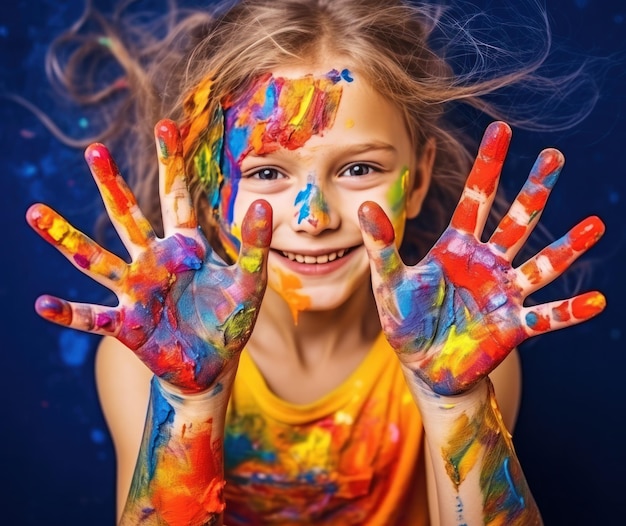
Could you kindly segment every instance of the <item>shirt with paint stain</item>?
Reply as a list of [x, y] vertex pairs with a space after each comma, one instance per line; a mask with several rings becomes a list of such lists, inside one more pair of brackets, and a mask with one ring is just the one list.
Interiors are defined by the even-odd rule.
[[395, 525], [409, 524], [417, 526], [428, 523], [423, 455], [423, 433], [421, 417], [405, 383], [397, 358], [382, 334], [363, 361], [343, 384], [317, 401], [306, 405], [288, 403], [274, 395], [268, 388], [259, 370], [245, 351], [242, 355], [227, 417], [225, 437], [226, 499], [225, 523], [234, 526], [256, 524], [308, 524], [321, 521], [326, 525]]

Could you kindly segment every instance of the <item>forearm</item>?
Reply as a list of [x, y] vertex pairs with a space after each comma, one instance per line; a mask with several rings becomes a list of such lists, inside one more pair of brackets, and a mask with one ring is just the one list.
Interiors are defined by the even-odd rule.
[[224, 507], [223, 440], [224, 420], [234, 371], [208, 391], [197, 395], [181, 395], [156, 378], [152, 379], [150, 402], [141, 446], [129, 494], [120, 522], [121, 526], [141, 524], [151, 525], [186, 526], [220, 524]]
[[515, 453], [510, 434], [503, 423], [495, 398], [492, 385], [488, 378], [482, 381], [468, 393], [448, 397], [436, 395], [408, 369], [405, 373], [414, 397], [421, 411], [432, 459], [437, 489], [439, 512], [442, 525], [476, 525], [481, 524], [542, 525], [542, 520], [538, 509], [530, 491]]

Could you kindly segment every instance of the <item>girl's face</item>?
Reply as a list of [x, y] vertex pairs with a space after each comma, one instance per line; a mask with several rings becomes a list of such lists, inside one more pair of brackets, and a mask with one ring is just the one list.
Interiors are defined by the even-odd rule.
[[236, 249], [242, 220], [251, 202], [261, 198], [269, 202], [273, 209], [273, 235], [268, 263], [269, 284], [288, 304], [295, 318], [302, 310], [326, 310], [338, 307], [369, 280], [369, 262], [363, 242], [357, 212], [363, 201], [374, 201], [381, 205], [393, 223], [399, 243], [403, 235], [406, 218], [417, 215], [427, 188], [429, 171], [420, 166], [422, 175], [420, 185], [415, 185], [414, 176], [418, 163], [401, 113], [381, 96], [364, 80], [348, 70], [329, 70], [308, 74], [298, 69], [283, 69], [261, 78], [244, 94], [224, 104], [224, 143], [221, 166], [223, 182], [220, 192], [218, 217], [224, 241], [232, 240], [231, 254]]

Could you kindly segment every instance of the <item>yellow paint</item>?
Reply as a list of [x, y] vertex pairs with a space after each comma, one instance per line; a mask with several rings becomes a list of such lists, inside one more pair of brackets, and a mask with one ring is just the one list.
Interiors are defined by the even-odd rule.
[[318, 469], [325, 467], [328, 463], [328, 453], [331, 447], [331, 433], [328, 431], [315, 426], [307, 436], [305, 441], [293, 445], [289, 450], [288, 454], [296, 463], [300, 469], [300, 472]]
[[[306, 114], [309, 109], [315, 90], [315, 86], [309, 85], [304, 87], [305, 88], [300, 100], [300, 106], [297, 114], [292, 117], [290, 124], [297, 126], [301, 123]], [[294, 81], [294, 86], [296, 84]]]
[[353, 420], [352, 416], [348, 413], [341, 411], [340, 411], [335, 414], [335, 418], [334, 420], [335, 424], [340, 424], [351, 425], [353, 424]]
[[346, 128], [349, 129], [353, 128], [355, 124], [354, 120], [352, 119], [347, 119], [345, 125]]
[[457, 333], [456, 326], [452, 326], [447, 339], [444, 344], [439, 355], [433, 364], [433, 372], [437, 375], [441, 373], [445, 369], [449, 369], [450, 373], [456, 377], [467, 371], [467, 365], [463, 363], [467, 357], [472, 355], [477, 352], [480, 344], [479, 340], [473, 338], [468, 331]]

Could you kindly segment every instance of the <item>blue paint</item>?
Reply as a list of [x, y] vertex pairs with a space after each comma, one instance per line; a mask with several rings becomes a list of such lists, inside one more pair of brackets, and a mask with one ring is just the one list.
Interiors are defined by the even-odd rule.
[[520, 507], [524, 507], [525, 503], [523, 496], [518, 493], [516, 489], [515, 485], [511, 477], [510, 470], [510, 460], [508, 457], [504, 459], [503, 468], [504, 474], [510, 489], [512, 497], [515, 499]]
[[295, 200], [294, 206], [300, 206], [297, 222], [299, 224], [308, 219], [315, 227], [319, 218], [318, 214], [324, 215], [328, 215], [328, 206], [319, 187], [313, 183], [311, 177], [311, 182], [308, 182], [305, 188], [298, 193]]
[[156, 377], [153, 377], [151, 384], [151, 423], [149, 432], [148, 445], [146, 453], [147, 460], [148, 473], [151, 479], [155, 474], [157, 460], [156, 456], [159, 448], [165, 447], [171, 437], [169, 429], [174, 421], [175, 411], [163, 395], [159, 386]]
[[538, 319], [537, 315], [533, 312], [528, 312], [525, 318], [527, 324], [530, 328], [534, 328], [537, 324], [538, 323]]
[[224, 438], [225, 464], [225, 469], [228, 471], [234, 470], [239, 465], [247, 460], [256, 459], [268, 464], [276, 462], [277, 458], [275, 451], [263, 450], [259, 449], [257, 445], [246, 435], [242, 433], [232, 433], [227, 431]]
[[299, 225], [303, 221], [311, 216], [311, 202], [316, 188], [312, 183], [307, 183], [306, 187], [297, 194], [294, 205], [296, 206], [300, 205], [299, 215], [297, 220]]

